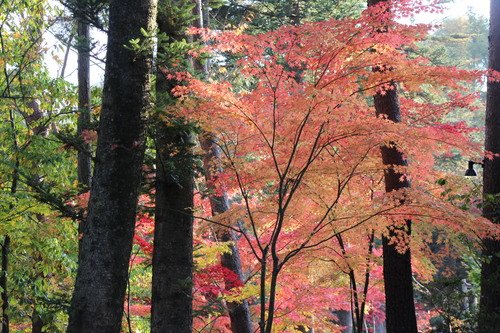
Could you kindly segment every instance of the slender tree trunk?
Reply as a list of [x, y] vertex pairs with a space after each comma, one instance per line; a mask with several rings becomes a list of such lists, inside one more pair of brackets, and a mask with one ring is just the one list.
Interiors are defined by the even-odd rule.
[[102, 109], [97, 147], [95, 168], [87, 219], [83, 229], [83, 236], [80, 251], [80, 259], [70, 311], [69, 325], [67, 332], [73, 333], [98, 332], [120, 332], [124, 300], [128, 276], [128, 269], [135, 223], [137, 201], [144, 151], [144, 128], [146, 115], [150, 102], [149, 98], [152, 57], [151, 40], [146, 40], [142, 49], [135, 50], [127, 46], [133, 38], [145, 39], [140, 30], [152, 31], [156, 9], [154, 0], [111, 0], [109, 14], [108, 45]]
[[[396, 248], [396, 244], [391, 244], [391, 238], [395, 237], [398, 232], [403, 232], [409, 237], [411, 233], [411, 220], [405, 220], [399, 225], [395, 225], [391, 226], [388, 236], [382, 236], [383, 250], [383, 261], [384, 283], [386, 298], [386, 311], [387, 333], [398, 333], [403, 332], [408, 333], [417, 332], [417, 328], [413, 292], [413, 286], [411, 264], [411, 253], [409, 247], [404, 253], [400, 253]], [[387, 166], [385, 173], [385, 188], [388, 193], [394, 191], [410, 187], [410, 184], [405, 175], [394, 170], [394, 166], [406, 166], [407, 164], [401, 152], [394, 145], [381, 147], [383, 164]], [[374, 102], [378, 116], [384, 115], [394, 122], [401, 122], [398, 95], [396, 88], [393, 89], [385, 91], [385, 95], [378, 93], [374, 96]]]
[[[91, 117], [91, 100], [90, 77], [90, 43], [89, 24], [85, 22], [81, 19], [77, 19], [78, 21], [77, 35], [78, 63], [78, 102], [79, 114], [77, 131], [80, 138], [83, 131], [89, 129]], [[91, 144], [84, 142], [78, 152], [78, 182], [83, 188], [83, 192], [90, 188], [91, 184], [92, 171], [91, 152]]]
[[[214, 194], [210, 196], [210, 202], [212, 211], [212, 215], [220, 214], [226, 212], [230, 206], [226, 192], [216, 195], [216, 190], [213, 183], [214, 171], [214, 166], [221, 158], [221, 152], [217, 142], [216, 134], [205, 132], [199, 136], [200, 145], [204, 152], [203, 164], [207, 186]], [[239, 251], [237, 244], [237, 238], [234, 232], [229, 229], [216, 228], [217, 240], [223, 242], [231, 242], [230, 249], [230, 253], [224, 253], [221, 257], [221, 265], [234, 273], [242, 282], [244, 281]], [[250, 312], [247, 299], [240, 302], [226, 302], [231, 323], [231, 329], [233, 333], [253, 333]], [[196, 25], [199, 29], [209, 25], [209, 18], [208, 13], [205, 13], [202, 0], [196, 0], [196, 11], [198, 18]], [[203, 65], [200, 61], [195, 60], [194, 66], [208, 77], [209, 74], [207, 65]], [[225, 289], [232, 289], [230, 284], [226, 279], [225, 284]], [[216, 173], [222, 171], [217, 168]]]
[[[10, 333], [10, 320], [8, 312], [10, 304], [8, 288], [9, 264], [10, 249], [11, 239], [9, 235], [5, 235], [1, 248], [2, 252], [1, 257], [0, 288], [2, 289], [1, 297], [2, 301], [2, 333]], [[19, 171], [18, 171], [20, 164], [18, 157], [16, 157], [15, 169], [13, 171], [11, 188], [10, 190], [11, 194], [15, 194], [17, 190], [19, 178]], [[12, 110], [10, 114], [11, 120], [11, 125], [15, 130], [15, 128]], [[19, 149], [17, 138], [14, 133], [14, 146]]]
[[[225, 242], [233, 242], [230, 246], [231, 253], [224, 253], [221, 258], [221, 265], [235, 273], [238, 278], [243, 282], [243, 276], [236, 236], [231, 230], [217, 227], [216, 232], [218, 241]], [[205, 175], [207, 182], [207, 187], [215, 193], [215, 187], [213, 186], [214, 166], [220, 159], [220, 150], [217, 145], [215, 136], [210, 133], [204, 133], [200, 138], [201, 147], [205, 153], [204, 156], [204, 165]], [[231, 322], [231, 329], [233, 333], [249, 333], [253, 332], [251, 319], [247, 299], [240, 302], [227, 302], [228, 309]], [[226, 192], [219, 195], [214, 194], [209, 197], [213, 215], [223, 213], [229, 209], [229, 204]], [[225, 281], [227, 290], [232, 287]]]
[[[384, 283], [386, 299], [386, 313], [387, 333], [417, 333], [417, 327], [413, 291], [413, 287], [411, 263], [411, 253], [409, 247], [403, 254], [398, 251], [395, 244], [391, 244], [391, 239], [395, 237], [398, 232], [402, 232], [409, 238], [411, 231], [411, 220], [406, 220], [397, 225], [390, 226], [388, 236], [382, 236], [383, 250], [383, 263]], [[387, 166], [384, 175], [386, 193], [410, 187], [410, 183], [403, 173], [395, 171], [394, 167], [407, 165], [402, 152], [398, 150], [396, 143], [381, 147], [382, 163]], [[401, 122], [401, 113], [398, 93], [394, 82], [393, 89], [386, 90], [383, 95], [379, 92], [373, 96], [377, 116], [383, 116], [396, 123]], [[387, 0], [368, 0], [368, 6], [373, 6]], [[374, 67], [375, 71], [380, 70]]]
[[0, 287], [2, 290], [1, 298], [2, 300], [2, 333], [9, 333], [9, 317], [8, 313], [9, 305], [8, 282], [9, 259], [10, 251], [10, 236], [5, 234], [1, 248], [2, 250], [1, 261]]
[[[176, 115], [164, 110], [169, 105], [174, 104], [174, 98], [170, 95], [172, 88], [176, 86], [179, 82], [166, 78], [160, 63], [157, 69], [156, 85], [157, 99], [157, 119], [155, 142], [157, 154], [155, 220], [153, 264], [151, 333], [192, 333], [192, 324], [193, 230], [193, 217], [192, 213], [194, 186], [194, 164], [192, 150], [194, 143], [194, 137], [191, 131], [191, 125], [185, 125], [183, 119], [178, 119]], [[183, 36], [183, 29], [187, 25], [179, 24], [171, 24], [178, 18], [168, 17], [166, 10], [169, 4], [167, 0], [160, 0], [157, 21], [160, 33], [165, 33], [172, 41], [180, 40]], [[159, 54], [166, 54], [164, 46], [160, 45], [158, 49]]]
[[[483, 261], [481, 275], [481, 293], [478, 332], [483, 333], [500, 332], [500, 239], [485, 239], [483, 245]], [[495, 157], [491, 159], [485, 159], [483, 177], [483, 215], [494, 223], [499, 224], [500, 206], [500, 157]], [[500, 82], [490, 81], [487, 84], [486, 111], [485, 126], [486, 130], [485, 137], [485, 149], [487, 153], [500, 153]], [[500, 71], [500, 0], [491, 0], [490, 5], [489, 59], [489, 70]]]
[[30, 333], [42, 333], [45, 325], [46, 324], [40, 316], [35, 306], [33, 309], [31, 320], [32, 322], [32, 332]]

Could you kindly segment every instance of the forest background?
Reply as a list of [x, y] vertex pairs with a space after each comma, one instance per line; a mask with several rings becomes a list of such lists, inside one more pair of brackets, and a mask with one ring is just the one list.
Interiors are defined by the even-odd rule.
[[[406, 56], [396, 60], [390, 79], [373, 77], [371, 68], [379, 65], [382, 58], [389, 69], [392, 61], [382, 48], [369, 52], [356, 63], [356, 55], [373, 48], [373, 41], [342, 36], [361, 24], [378, 31], [362, 14], [365, 1], [315, 2], [311, 6], [270, 1], [246, 3], [207, 3], [202, 9], [206, 26], [228, 33], [219, 37], [208, 36], [203, 43], [184, 33], [187, 26], [203, 26], [192, 12], [196, 5], [181, 1], [165, 3], [168, 17], [176, 22], [154, 38], [145, 31], [127, 47], [138, 55], [150, 46], [142, 40], [158, 40], [158, 70], [165, 71], [169, 85], [183, 84], [163, 101], [156, 78], [157, 105], [168, 112], [149, 121], [133, 247], [129, 266], [124, 307], [123, 332], [149, 332], [156, 323], [151, 319], [154, 221], [159, 214], [154, 202], [157, 191], [158, 154], [166, 153], [177, 186], [185, 176], [183, 167], [191, 170], [187, 177], [196, 178], [189, 218], [194, 218], [193, 237], [194, 277], [178, 288], [192, 290], [192, 332], [235, 332], [233, 315], [243, 306], [250, 328], [283, 332], [383, 332], [385, 317], [380, 238], [389, 222], [400, 218], [418, 221], [410, 242], [402, 233], [396, 243], [403, 252], [412, 243], [414, 288], [419, 329], [428, 332], [474, 332], [477, 322], [482, 238], [495, 233], [495, 229], [480, 217], [481, 180], [462, 176], [468, 160], [483, 160], [484, 86], [481, 80], [487, 65], [488, 19], [470, 12], [461, 17], [446, 19], [425, 38], [420, 35], [427, 27], [395, 26], [397, 40], [379, 42]], [[65, 332], [78, 265], [78, 251], [89, 198], [90, 173], [83, 177], [82, 166], [94, 162], [103, 89], [99, 84], [86, 88], [90, 99], [82, 104], [82, 77], [77, 84], [66, 78], [72, 70], [70, 52], [88, 53], [89, 61], [104, 68], [102, 39], [93, 36], [108, 30], [107, 2], [65, 2], [64, 7], [42, 0], [2, 1], [1, 158], [2, 175], [0, 225], [2, 257], [2, 332]], [[333, 29], [327, 25], [304, 24], [309, 21], [325, 22], [336, 18], [331, 47], [342, 41], [342, 64], [319, 75], [303, 64], [317, 57], [306, 50], [322, 48], [306, 38], [296, 45], [301, 52], [290, 52], [286, 45], [294, 35], [314, 36], [318, 29]], [[397, 142], [411, 165], [397, 170], [403, 178], [411, 176], [414, 190], [383, 195], [383, 166], [376, 150], [388, 142]], [[380, 83], [394, 80], [403, 86], [401, 100], [406, 109], [404, 126], [375, 121], [370, 100], [373, 94], [392, 89]], [[331, 79], [341, 81], [350, 98], [338, 99], [321, 90], [309, 91], [311, 82], [316, 90], [323, 77], [344, 71], [355, 81], [343, 81], [343, 74]], [[280, 124], [257, 105], [282, 105], [289, 110], [311, 110], [302, 118], [284, 118]], [[165, 153], [158, 146], [159, 122], [179, 130]], [[425, 57], [428, 66], [441, 75], [432, 75], [424, 68], [397, 73], [403, 63], [414, 66]], [[276, 127], [276, 143], [292, 141], [292, 149], [269, 145], [269, 125]], [[328, 112], [311, 102], [319, 93], [334, 106]], [[267, 154], [284, 159], [273, 174]], [[304, 130], [305, 141], [286, 137], [299, 128]], [[278, 248], [275, 257], [268, 256], [266, 243]], [[49, 47], [50, 33], [61, 42], [58, 47]], [[350, 38], [364, 45], [348, 49]], [[134, 149], [117, 142], [110, 149]], [[227, 264], [238, 254], [238, 269]], [[49, 57], [59, 66], [54, 77], [54, 64], [46, 65]], [[91, 38], [82, 33], [82, 25], [87, 25]], [[267, 66], [263, 77], [258, 71], [262, 63]], [[411, 22], [404, 7], [399, 13]], [[264, 76], [272, 83], [260, 86]], [[271, 221], [284, 222], [281, 229]], [[370, 82], [381, 89], [365, 87]], [[317, 133], [329, 133], [326, 140]], [[324, 118], [328, 113], [333, 127]], [[207, 42], [209, 49], [198, 50]], [[183, 263], [191, 270], [189, 259]]]

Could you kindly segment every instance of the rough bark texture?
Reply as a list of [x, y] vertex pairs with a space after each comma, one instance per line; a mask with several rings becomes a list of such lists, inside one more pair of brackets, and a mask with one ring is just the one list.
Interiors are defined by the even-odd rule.
[[[177, 119], [175, 114], [171, 114], [163, 110], [167, 105], [172, 104], [174, 98], [170, 95], [171, 89], [179, 83], [166, 78], [159, 63], [156, 80], [157, 102], [157, 120], [155, 141], [157, 154], [155, 220], [153, 264], [151, 333], [192, 333], [192, 323], [193, 231], [193, 217], [192, 213], [194, 185], [194, 164], [191, 150], [194, 140], [190, 127]], [[176, 18], [168, 17], [165, 10], [168, 4], [166, 0], [161, 0], [159, 4], [159, 10], [157, 20], [160, 33], [164, 33], [173, 40], [179, 40], [182, 36], [182, 25], [178, 26], [174, 24]], [[158, 51], [160, 55], [164, 51], [161, 45]]]
[[192, 214], [194, 185], [193, 180], [193, 165], [189, 165], [191, 153], [189, 148], [178, 150], [179, 146], [172, 144], [182, 142], [187, 144], [193, 141], [189, 133], [159, 125], [157, 129], [156, 143], [157, 151], [156, 196], [154, 246], [153, 265], [151, 333], [190, 333], [192, 329], [192, 299], [193, 239], [193, 218]]
[[[89, 25], [81, 19], [78, 19], [78, 26], [77, 30], [78, 40], [78, 102], [79, 113], [78, 124], [78, 133], [81, 137], [82, 131], [83, 131], [88, 129], [90, 124], [91, 104], [90, 73], [90, 42]], [[86, 189], [90, 189], [92, 172], [91, 155], [91, 143], [83, 143], [78, 152], [78, 182]]]
[[[500, 332], [500, 240], [484, 239], [483, 260], [481, 276], [481, 294], [478, 332], [483, 333]], [[494, 223], [500, 223], [499, 217], [500, 213], [500, 157], [485, 160], [483, 176], [483, 188], [484, 202], [483, 215]], [[500, 82], [489, 81], [487, 85], [486, 115], [485, 122], [485, 151], [500, 154]], [[490, 5], [489, 59], [489, 69], [500, 72], [500, 0], [491, 0]]]
[[[221, 257], [221, 265], [235, 273], [239, 279], [243, 281], [243, 276], [237, 243], [237, 237], [230, 229], [226, 228], [216, 227], [218, 241], [225, 242], [232, 242], [230, 249], [231, 253], [224, 253]], [[231, 329], [233, 333], [249, 333], [253, 332], [248, 302], [244, 300], [241, 302], [227, 302], [227, 306], [231, 322]], [[215, 136], [210, 133], [205, 133], [200, 139], [201, 146], [204, 152], [204, 166], [207, 182], [207, 187], [212, 190], [215, 190], [212, 182], [214, 163], [220, 160], [220, 150], [217, 146]], [[226, 193], [219, 195], [210, 195], [210, 202], [213, 215], [223, 213], [229, 209], [229, 203]], [[231, 286], [226, 283], [226, 288], [230, 290]]]
[[150, 79], [152, 59], [152, 48], [146, 45], [142, 50], [131, 50], [125, 47], [131, 39], [137, 38], [144, 39], [140, 29], [151, 31], [156, 8], [154, 0], [112, 0], [110, 4], [109, 19], [108, 46], [102, 108], [94, 174], [87, 220], [83, 229], [80, 258], [75, 288], [71, 305], [68, 332], [82, 333], [89, 332], [120, 332], [125, 292], [128, 278], [128, 268], [135, 222], [137, 200], [144, 149], [144, 123], [149, 104]]

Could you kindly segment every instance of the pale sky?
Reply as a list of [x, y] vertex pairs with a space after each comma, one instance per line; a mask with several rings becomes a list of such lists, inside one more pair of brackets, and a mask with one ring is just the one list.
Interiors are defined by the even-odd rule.
[[448, 5], [449, 9], [449, 14], [444, 14], [447, 16], [461, 16], [467, 13], [469, 7], [476, 13], [486, 17], [489, 16], [489, 6], [490, 0], [455, 0], [452, 4]]

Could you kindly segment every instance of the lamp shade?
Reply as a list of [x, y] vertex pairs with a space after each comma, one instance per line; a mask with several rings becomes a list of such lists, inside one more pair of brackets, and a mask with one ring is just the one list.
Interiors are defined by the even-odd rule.
[[473, 161], [469, 161], [468, 164], [468, 168], [465, 173], [465, 176], [477, 176], [477, 172], [475, 170], [473, 166], [474, 166], [475, 162]]

